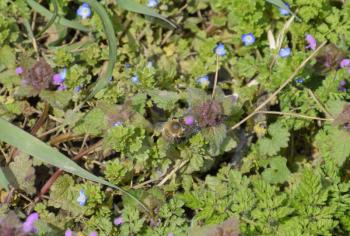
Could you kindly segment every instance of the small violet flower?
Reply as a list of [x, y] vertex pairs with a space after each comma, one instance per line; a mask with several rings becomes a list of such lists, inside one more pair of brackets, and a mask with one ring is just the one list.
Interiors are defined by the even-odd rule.
[[238, 100], [239, 96], [237, 93], [233, 93], [235, 94], [232, 94], [232, 100], [235, 104]]
[[132, 83], [136, 84], [140, 84], [138, 83], [140, 82], [138, 76], [136, 75], [132, 76], [131, 79]]
[[66, 85], [62, 84], [57, 88], [57, 90], [62, 91], [66, 90], [67, 89]]
[[309, 48], [313, 50], [316, 50], [317, 45], [317, 41], [316, 40], [312, 35], [308, 34], [307, 34], [305, 38], [308, 43], [308, 47], [307, 45], [306, 49], [310, 49]]
[[226, 51], [224, 45], [225, 44], [220, 43], [218, 44], [217, 45], [214, 50], [215, 50], [215, 53], [219, 56], [224, 56], [226, 55]]
[[287, 47], [288, 48], [281, 48], [279, 52], [279, 56], [283, 58], [289, 57], [291, 54], [291, 49]]
[[74, 89], [74, 92], [78, 92], [82, 89], [81, 88], [80, 86], [76, 86]]
[[157, 0], [149, 0], [147, 6], [150, 7], [154, 8], [155, 7], [159, 4], [159, 1]]
[[343, 59], [340, 63], [340, 67], [342, 68], [346, 68], [350, 67], [350, 59]]
[[209, 84], [209, 78], [206, 74], [205, 76], [203, 76], [197, 79], [197, 83], [201, 85], [202, 86], [208, 86]]
[[78, 201], [80, 206], [84, 206], [87, 200], [87, 196], [85, 195], [84, 190], [81, 189], [79, 193], [79, 197], [77, 198], [77, 202]]
[[23, 67], [17, 67], [15, 71], [17, 75], [19, 75], [23, 73], [24, 72]]
[[22, 226], [22, 229], [24, 233], [35, 233], [37, 232], [37, 228], [35, 227], [35, 223], [39, 218], [39, 214], [35, 212], [31, 214], [30, 214], [26, 219]]
[[122, 224], [123, 222], [123, 220], [121, 216], [114, 219], [114, 225], [118, 226]]
[[68, 228], [65, 232], [65, 236], [73, 236], [73, 231], [72, 231]]
[[[66, 78], [67, 73], [67, 69], [65, 68], [58, 73], [53, 75], [52, 80], [52, 82], [54, 85], [58, 85], [63, 86], [63, 84]], [[61, 90], [60, 88], [59, 90]]]
[[170, 234], [169, 232], [167, 236], [173, 236], [175, 235], [171, 232]]
[[89, 236], [98, 236], [98, 233], [95, 231], [91, 232], [90, 232]]
[[[290, 11], [283, 8], [279, 8], [279, 11], [281, 15], [285, 16], [289, 15], [289, 13]], [[286, 7], [289, 9], [290, 9], [290, 5], [287, 3], [285, 3]]]
[[91, 16], [91, 10], [89, 4], [85, 3], [83, 3], [77, 10], [77, 12], [76, 12], [78, 16], [79, 16], [83, 19], [86, 19]]
[[255, 38], [253, 34], [254, 33], [249, 32], [251, 33], [243, 34], [242, 37], [242, 42], [243, 42], [245, 46], [249, 46], [253, 44], [255, 42]]
[[189, 115], [190, 116], [186, 116], [184, 119], [184, 123], [189, 126], [192, 126], [194, 124], [195, 120], [195, 118], [193, 116]]
[[347, 90], [345, 86], [346, 86], [346, 81], [342, 80], [339, 82], [338, 91], [341, 92], [346, 92]]

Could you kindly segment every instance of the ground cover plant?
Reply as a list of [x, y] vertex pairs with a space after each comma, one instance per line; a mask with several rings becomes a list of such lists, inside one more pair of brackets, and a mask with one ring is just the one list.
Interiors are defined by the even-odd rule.
[[346, 0], [190, 0], [185, 1], [155, 0], [93, 0], [81, 1], [59, 0], [1, 0], [0, 10], [0, 235], [140, 235], [191, 236], [282, 235], [350, 235], [350, 105], [349, 101], [350, 57], [350, 2]]

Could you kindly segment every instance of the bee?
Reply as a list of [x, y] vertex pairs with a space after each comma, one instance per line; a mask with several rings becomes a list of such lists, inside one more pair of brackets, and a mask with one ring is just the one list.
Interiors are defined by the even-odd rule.
[[166, 140], [170, 142], [176, 142], [183, 141], [189, 138], [196, 133], [200, 131], [200, 129], [198, 125], [197, 125], [195, 121], [191, 122], [189, 122], [189, 120], [186, 117], [178, 119], [173, 119], [164, 123], [162, 129], [162, 137]]
[[185, 130], [186, 130], [183, 123], [179, 121], [182, 121], [177, 119], [173, 119], [169, 121], [164, 123], [162, 130], [162, 137], [163, 137], [168, 141], [173, 142], [178, 141], [183, 138], [185, 137]]

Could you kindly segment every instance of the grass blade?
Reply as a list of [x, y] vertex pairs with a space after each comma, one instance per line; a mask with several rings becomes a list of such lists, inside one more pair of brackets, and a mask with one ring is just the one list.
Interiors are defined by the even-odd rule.
[[0, 183], [1, 187], [2, 187], [7, 191], [9, 191], [9, 187], [7, 186], [9, 186], [9, 182], [4, 173], [2, 168], [0, 166]]
[[137, 202], [148, 212], [149, 212], [146, 206], [135, 197], [123, 189], [110, 183], [107, 181], [92, 174], [58, 151], [40, 140], [19, 128], [13, 125], [9, 122], [0, 117], [0, 140], [9, 144], [15, 147], [21, 151], [34, 157], [39, 159], [45, 163], [50, 164], [63, 170], [67, 172], [92, 181], [114, 188], [120, 191], [128, 196]]
[[[33, 0], [26, 0], [27, 4], [34, 10], [48, 19], [52, 19], [54, 16], [54, 14], [52, 13], [44, 7], [35, 1]], [[86, 32], [87, 32], [91, 31], [86, 27], [75, 21], [71, 21], [66, 19], [59, 16], [57, 18], [57, 23], [58, 23], [64, 26], [78, 30]]]
[[117, 4], [122, 8], [126, 10], [142, 14], [158, 18], [164, 21], [168, 24], [174, 29], [177, 28], [175, 24], [170, 21], [150, 8], [140, 4], [132, 0], [116, 0]]
[[86, 1], [99, 16], [103, 25], [106, 35], [108, 43], [109, 49], [109, 60], [106, 71], [101, 75], [96, 84], [93, 88], [92, 90], [85, 100], [86, 101], [93, 97], [102, 89], [109, 83], [109, 79], [112, 77], [113, 71], [114, 66], [116, 62], [117, 50], [117, 40], [115, 34], [114, 28], [111, 20], [109, 16], [103, 6], [95, 0], [88, 0]]

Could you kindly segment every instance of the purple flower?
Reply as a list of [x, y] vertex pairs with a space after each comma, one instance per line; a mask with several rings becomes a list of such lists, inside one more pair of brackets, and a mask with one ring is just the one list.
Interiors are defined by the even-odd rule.
[[118, 226], [122, 224], [123, 222], [123, 220], [121, 216], [114, 219], [114, 225]]
[[186, 116], [184, 119], [184, 123], [189, 126], [192, 126], [194, 124], [195, 120], [196, 119], [192, 116]]
[[31, 214], [26, 218], [26, 219], [22, 226], [22, 229], [24, 233], [33, 233], [37, 232], [37, 228], [35, 227], [35, 223], [39, 218], [39, 214], [35, 212]]
[[76, 12], [78, 16], [79, 16], [83, 19], [86, 19], [91, 16], [91, 10], [89, 4], [85, 3], [83, 3], [77, 10], [77, 12]]
[[226, 55], [226, 51], [224, 45], [225, 44], [220, 43], [218, 44], [217, 45], [214, 50], [217, 55], [220, 56], [224, 56]]
[[350, 67], [350, 59], [344, 59], [340, 62], [340, 66], [341, 68]]
[[155, 7], [159, 4], [158, 0], [149, 0], [147, 6], [150, 7], [154, 8]]
[[62, 91], [66, 90], [67, 89], [66, 85], [62, 84], [57, 88], [57, 90]]
[[342, 80], [339, 82], [338, 91], [341, 92], [346, 92], [347, 90], [345, 86], [346, 85], [346, 81]]
[[317, 42], [316, 40], [312, 35], [308, 34], [307, 34], [305, 38], [308, 43], [308, 47], [307, 45], [306, 49], [310, 49], [309, 48], [313, 50], [315, 50], [317, 46]]
[[289, 57], [291, 54], [291, 49], [287, 47], [285, 48], [281, 48], [279, 52], [279, 56], [283, 58]]
[[238, 100], [239, 96], [237, 93], [233, 93], [235, 94], [232, 94], [232, 100], [235, 104]]
[[253, 34], [254, 33], [249, 32], [251, 33], [243, 34], [242, 37], [242, 42], [243, 42], [245, 46], [249, 46], [253, 44], [255, 42], [255, 38]]
[[15, 70], [17, 75], [19, 75], [23, 73], [24, 71], [23, 67], [17, 67], [16, 70]]
[[76, 86], [74, 89], [74, 92], [78, 92], [82, 89], [81, 88], [80, 86]]
[[73, 231], [72, 231], [68, 228], [65, 232], [65, 236], [73, 236]]
[[98, 236], [98, 233], [95, 231], [91, 232], [90, 232], [89, 236]]
[[281, 15], [285, 16], [289, 15], [290, 10], [288, 9], [290, 9], [290, 5], [287, 3], [283, 3], [286, 5], [287, 9], [281, 8], [279, 8], [279, 11]]
[[80, 206], [84, 206], [87, 200], [87, 196], [85, 195], [84, 190], [81, 189], [79, 193], [79, 197], [77, 198], [77, 202], [78, 201]]
[[53, 75], [52, 82], [55, 85], [62, 85], [66, 78], [67, 73], [67, 69], [65, 68], [58, 73]]
[[201, 77], [197, 79], [197, 83], [201, 85], [202, 86], [208, 86], [209, 84], [209, 78], [206, 74], [205, 76], [201, 76]]
[[174, 236], [174, 235], [171, 231], [170, 234], [169, 232], [167, 236]]

